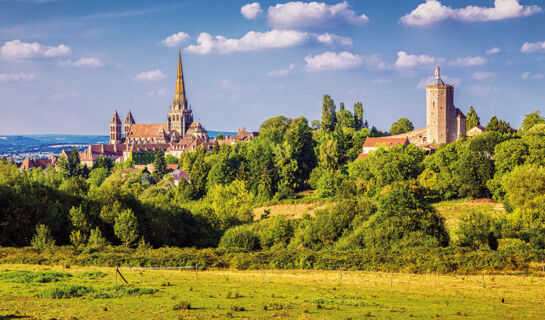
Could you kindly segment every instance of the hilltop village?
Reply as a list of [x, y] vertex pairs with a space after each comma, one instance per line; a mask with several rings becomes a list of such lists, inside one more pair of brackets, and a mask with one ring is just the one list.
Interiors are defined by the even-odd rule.
[[[79, 152], [80, 163], [91, 168], [99, 157], [106, 157], [115, 162], [124, 162], [131, 158], [136, 166], [145, 166], [153, 162], [155, 153], [161, 151], [166, 155], [171, 155], [177, 158], [183, 153], [193, 151], [202, 146], [205, 150], [211, 151], [215, 145], [232, 144], [245, 141], [252, 141], [260, 132], [247, 132], [245, 128], [239, 129], [236, 135], [222, 137], [218, 139], [211, 139], [207, 131], [200, 122], [193, 122], [193, 111], [191, 106], [188, 102], [182, 63], [181, 52], [179, 52], [177, 72], [174, 97], [167, 114], [166, 123], [137, 123], [133, 114], [129, 109], [123, 123], [116, 109], [109, 123], [109, 144], [101, 144], [89, 145], [83, 152]], [[367, 137], [361, 147], [361, 152], [357, 158], [364, 158], [379, 146], [391, 147], [397, 145], [407, 145], [412, 144], [432, 154], [439, 145], [451, 143], [468, 135], [473, 136], [484, 132], [485, 128], [481, 126], [477, 126], [466, 131], [466, 116], [454, 103], [454, 85], [446, 84], [441, 78], [439, 65], [435, 70], [435, 80], [430, 84], [426, 86], [426, 127], [396, 135], [388, 135], [381, 137]], [[44, 168], [50, 165], [54, 165], [58, 159], [54, 156], [47, 159], [25, 159], [21, 165], [21, 170], [36, 167]], [[68, 157], [68, 153], [63, 149], [61, 157]]]

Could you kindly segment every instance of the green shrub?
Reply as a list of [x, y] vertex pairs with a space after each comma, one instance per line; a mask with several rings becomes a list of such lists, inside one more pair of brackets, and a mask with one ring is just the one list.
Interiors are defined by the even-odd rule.
[[173, 310], [187, 310], [191, 309], [191, 304], [189, 302], [185, 301], [181, 301], [179, 302], [173, 306]]
[[470, 212], [460, 218], [460, 222], [456, 233], [458, 236], [458, 244], [461, 246], [465, 246], [476, 249], [478, 248], [485, 247], [494, 250], [498, 249], [498, 236], [494, 231], [494, 221], [489, 215], [479, 212]]
[[89, 294], [95, 291], [93, 287], [77, 285], [60, 285], [52, 287], [45, 289], [36, 295], [37, 297], [42, 298], [56, 299], [73, 298], [81, 297]]
[[18, 270], [20, 271], [15, 271], [0, 273], [0, 279], [10, 282], [23, 283], [45, 283], [62, 281], [68, 278], [72, 277], [72, 275], [68, 273], [52, 272], [34, 272], [23, 270]]
[[260, 242], [258, 234], [254, 231], [252, 231], [247, 225], [242, 225], [227, 230], [222, 237], [219, 244], [219, 248], [234, 248], [241, 249], [245, 251], [252, 251], [260, 249]]
[[92, 279], [98, 279], [102, 278], [106, 276], [106, 274], [100, 271], [92, 271], [90, 272], [83, 272], [78, 274], [77, 277], [81, 278]]
[[36, 228], [36, 232], [31, 242], [32, 247], [39, 250], [48, 249], [52, 248], [55, 244], [55, 240], [54, 240], [48, 227], [42, 224], [43, 225], [38, 225]]

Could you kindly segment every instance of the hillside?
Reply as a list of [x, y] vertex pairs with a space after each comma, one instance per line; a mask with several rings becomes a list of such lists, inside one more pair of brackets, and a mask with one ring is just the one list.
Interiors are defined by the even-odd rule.
[[[461, 200], [443, 201], [439, 202], [433, 205], [445, 219], [446, 228], [451, 236], [453, 235], [460, 217], [469, 212], [476, 211], [489, 213], [493, 216], [505, 212], [502, 204], [494, 202], [488, 199], [459, 199]], [[319, 202], [311, 202], [283, 203], [270, 205], [256, 208], [253, 210], [254, 220], [259, 220], [266, 209], [269, 210], [271, 217], [283, 215], [289, 218], [301, 218], [306, 212], [313, 217], [317, 210], [323, 209], [335, 202], [321, 201]]]

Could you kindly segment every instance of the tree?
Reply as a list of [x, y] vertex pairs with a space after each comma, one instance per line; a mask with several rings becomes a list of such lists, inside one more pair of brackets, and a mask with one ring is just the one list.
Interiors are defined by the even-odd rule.
[[356, 102], [354, 105], [354, 119], [355, 129], [358, 130], [362, 129], [364, 125], [363, 118], [363, 110], [362, 103], [360, 102]]
[[545, 167], [541, 166], [526, 165], [516, 167], [513, 171], [503, 177], [502, 182], [503, 187], [506, 193], [506, 198], [511, 206], [514, 208], [519, 208], [535, 210], [545, 201]]
[[105, 179], [109, 176], [109, 172], [108, 169], [102, 167], [98, 167], [91, 170], [91, 171], [87, 180], [88, 183], [95, 186], [100, 186]]
[[312, 120], [310, 125], [312, 130], [319, 130], [321, 127], [320, 120]]
[[333, 131], [335, 128], [337, 120], [336, 117], [336, 107], [333, 100], [332, 100], [330, 95], [324, 95], [323, 99], [322, 112], [321, 127], [323, 131], [329, 132]]
[[39, 250], [47, 249], [51, 248], [55, 245], [55, 241], [52, 236], [50, 230], [47, 226], [41, 224], [36, 227], [36, 232], [31, 242], [32, 247]]
[[253, 195], [249, 193], [244, 182], [244, 181], [235, 180], [231, 184], [225, 185], [218, 184], [212, 187], [209, 191], [206, 199], [210, 200], [210, 205], [220, 222], [220, 228], [225, 229], [243, 223], [247, 223], [251, 222], [253, 217], [252, 213]]
[[389, 130], [391, 135], [396, 135], [405, 133], [414, 130], [414, 126], [412, 122], [409, 119], [405, 118], [400, 118], [399, 120], [393, 123]]
[[59, 161], [58, 166], [63, 169], [63, 174], [66, 176], [71, 177], [80, 175], [82, 173], [80, 165], [79, 153], [77, 149], [73, 148], [68, 155], [68, 157], [66, 160], [63, 156]]
[[284, 135], [292, 119], [282, 116], [277, 116], [279, 117], [272, 118], [265, 121], [260, 125], [259, 132], [259, 136], [263, 138], [263, 139], [267, 139], [273, 142], [278, 144], [282, 143], [284, 139]]
[[541, 124], [545, 124], [545, 118], [541, 116], [541, 112], [538, 110], [526, 115], [525, 116], [522, 123], [522, 130], [523, 134], [527, 134], [530, 130], [530, 129], [536, 125]]
[[289, 187], [297, 189], [303, 187], [316, 163], [316, 157], [314, 151], [314, 144], [311, 130], [305, 117], [301, 117], [293, 119], [286, 133], [284, 144], [276, 152], [277, 156], [277, 164], [283, 180]]
[[159, 181], [163, 178], [166, 173], [166, 163], [163, 151], [159, 151], [155, 154], [154, 165], [155, 169], [153, 173], [153, 177], [155, 181]]
[[339, 155], [337, 151], [337, 141], [333, 139], [329, 139], [320, 144], [319, 151], [319, 159], [318, 157], [319, 166], [325, 170], [330, 172], [334, 172], [337, 168], [339, 160]]
[[122, 211], [115, 219], [114, 230], [115, 235], [120, 239], [125, 246], [129, 247], [138, 240], [139, 236], [138, 226], [138, 222], [136, 217], [131, 209], [127, 209]]
[[99, 156], [94, 162], [92, 168], [92, 169], [103, 168], [107, 169], [108, 171], [112, 169], [114, 165], [113, 161], [109, 158], [107, 157]]
[[344, 129], [345, 128], [350, 128], [354, 129], [355, 127], [355, 119], [351, 112], [350, 111], [343, 108], [337, 113], [337, 126], [339, 126]]
[[480, 119], [475, 110], [473, 106], [470, 106], [470, 108], [467, 114], [466, 115], [466, 132], [473, 128], [477, 126], [480, 126]]
[[224, 140], [225, 137], [224, 136], [222, 133], [220, 133], [216, 135], [215, 140]]
[[510, 124], [503, 120], [498, 120], [496, 116], [493, 116], [490, 120], [486, 126], [486, 130], [489, 131], [493, 131], [497, 132], [501, 134], [511, 133], [511, 129]]
[[196, 158], [192, 166], [190, 177], [191, 182], [195, 189], [196, 197], [199, 198], [203, 196], [206, 192], [206, 186], [208, 174], [210, 169], [209, 165], [205, 162], [206, 150], [202, 147], [197, 150], [196, 154]]

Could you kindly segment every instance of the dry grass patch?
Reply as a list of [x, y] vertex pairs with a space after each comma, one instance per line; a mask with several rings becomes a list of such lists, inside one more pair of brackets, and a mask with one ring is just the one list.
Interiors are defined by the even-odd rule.
[[311, 203], [296, 203], [278, 204], [256, 208], [253, 211], [254, 216], [254, 220], [259, 220], [267, 209], [270, 213], [270, 217], [282, 215], [288, 218], [300, 218], [306, 213], [314, 217], [316, 211], [326, 208], [329, 205], [333, 204], [333, 202], [313, 202]]

